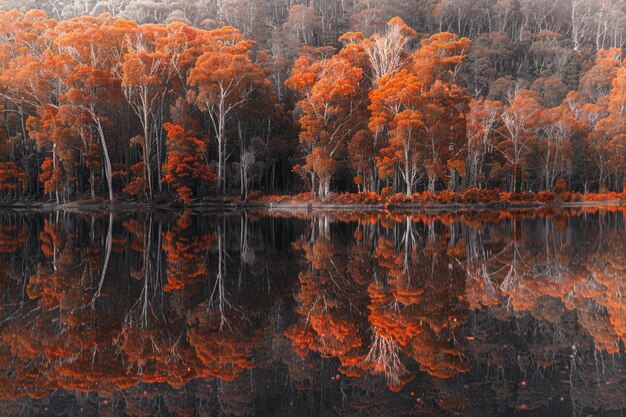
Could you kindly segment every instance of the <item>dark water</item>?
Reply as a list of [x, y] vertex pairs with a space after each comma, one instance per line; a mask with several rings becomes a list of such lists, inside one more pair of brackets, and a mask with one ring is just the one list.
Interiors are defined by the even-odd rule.
[[538, 212], [487, 212], [426, 215], [323, 213], [251, 213], [207, 214], [195, 213], [94, 215], [61, 213], [3, 213], [0, 220], [0, 415], [127, 416], [291, 415], [296, 416], [510, 415], [547, 416], [622, 415], [626, 408], [626, 228], [623, 209], [575, 209]]

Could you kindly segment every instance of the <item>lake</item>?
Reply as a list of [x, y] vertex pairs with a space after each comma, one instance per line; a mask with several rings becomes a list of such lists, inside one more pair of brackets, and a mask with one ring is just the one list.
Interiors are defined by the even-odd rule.
[[0, 414], [10, 416], [208, 416], [213, 415], [366, 416], [443, 415], [614, 416], [626, 412], [626, 208], [586, 208], [515, 211], [469, 211], [449, 213], [251, 212], [204, 213], [176, 212], [94, 214], [62, 212], [2, 212], [0, 216]]

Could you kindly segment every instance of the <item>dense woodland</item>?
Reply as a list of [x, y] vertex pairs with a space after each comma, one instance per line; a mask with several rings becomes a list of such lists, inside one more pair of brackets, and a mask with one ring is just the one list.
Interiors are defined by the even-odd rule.
[[461, 192], [493, 188], [505, 192], [552, 192], [555, 185], [576, 192], [622, 192], [626, 171], [626, 72], [622, 54], [626, 32], [626, 5], [623, 1], [569, 0], [328, 0], [299, 2], [290, 0], [80, 1], [0, 1], [0, 46], [0, 192], [4, 200], [46, 198], [61, 201], [83, 198], [169, 200], [175, 195], [184, 203], [207, 196], [250, 196], [304, 193], [322, 198], [345, 192], [377, 195]]

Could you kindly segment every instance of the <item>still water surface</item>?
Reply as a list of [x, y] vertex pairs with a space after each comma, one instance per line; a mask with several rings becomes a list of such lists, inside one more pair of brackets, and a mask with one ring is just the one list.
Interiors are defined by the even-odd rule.
[[626, 412], [626, 240], [625, 209], [584, 209], [539, 211], [444, 213], [440, 214], [342, 213], [135, 213], [103, 215], [72, 213], [1, 213], [0, 222], [0, 414], [10, 416], [205, 416], [216, 415], [366, 416], [443, 415], [614, 416]]

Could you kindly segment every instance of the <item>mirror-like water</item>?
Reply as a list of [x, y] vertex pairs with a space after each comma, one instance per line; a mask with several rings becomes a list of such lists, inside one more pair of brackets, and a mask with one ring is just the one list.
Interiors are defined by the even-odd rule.
[[0, 414], [5, 415], [129, 416], [302, 415], [406, 415], [620, 415], [626, 408], [626, 238], [625, 209], [604, 209], [568, 209], [538, 212], [469, 212], [452, 214], [248, 213], [136, 213], [104, 215], [57, 213], [5, 213], [0, 215]]

